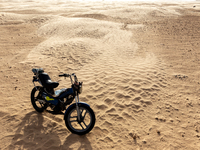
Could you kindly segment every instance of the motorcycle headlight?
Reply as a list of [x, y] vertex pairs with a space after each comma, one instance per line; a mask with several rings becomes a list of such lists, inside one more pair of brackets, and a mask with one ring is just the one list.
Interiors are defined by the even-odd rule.
[[80, 84], [79, 87], [78, 93], [81, 94], [82, 92], [82, 84]]

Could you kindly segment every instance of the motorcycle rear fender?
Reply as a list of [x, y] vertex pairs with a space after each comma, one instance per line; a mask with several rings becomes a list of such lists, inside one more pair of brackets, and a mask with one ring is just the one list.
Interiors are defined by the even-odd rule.
[[[66, 120], [66, 114], [70, 109], [72, 107], [76, 106], [76, 103], [74, 103], [68, 107], [65, 112], [64, 116], [64, 120]], [[78, 106], [83, 106], [90, 107], [90, 105], [84, 102], [78, 102]]]

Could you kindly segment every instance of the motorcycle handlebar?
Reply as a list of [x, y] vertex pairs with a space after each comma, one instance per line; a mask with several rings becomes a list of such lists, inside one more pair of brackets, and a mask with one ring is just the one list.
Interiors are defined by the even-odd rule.
[[78, 82], [78, 80], [75, 74], [73, 73], [74, 74], [69, 75], [71, 74], [62, 74], [58, 76], [61, 77], [70, 77], [72, 84], [73, 82], [73, 81], [71, 77], [74, 76], [74, 81], [77, 82]]
[[64, 76], [65, 77], [76, 76], [74, 73], [73, 74], [69, 75], [71, 74], [63, 74], [59, 75], [59, 77], [63, 77]]
[[59, 75], [59, 77], [69, 77], [71, 75], [67, 74], [63, 74]]

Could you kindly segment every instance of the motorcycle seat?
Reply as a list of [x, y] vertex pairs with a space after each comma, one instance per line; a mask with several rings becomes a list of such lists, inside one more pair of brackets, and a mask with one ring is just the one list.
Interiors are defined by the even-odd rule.
[[49, 89], [53, 89], [57, 87], [58, 87], [59, 83], [57, 82], [55, 82], [51, 81], [51, 80], [48, 74], [46, 73], [41, 73], [40, 75], [39, 73], [39, 77], [38, 75], [39, 79], [44, 87]]

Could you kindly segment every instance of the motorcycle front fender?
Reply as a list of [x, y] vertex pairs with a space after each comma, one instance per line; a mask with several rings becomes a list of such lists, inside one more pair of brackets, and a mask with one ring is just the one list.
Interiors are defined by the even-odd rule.
[[[74, 103], [68, 107], [65, 112], [64, 116], [64, 120], [66, 120], [66, 113], [71, 109], [69, 108], [76, 107], [76, 103]], [[78, 102], [78, 106], [83, 106], [90, 107], [90, 105], [84, 102]]]

